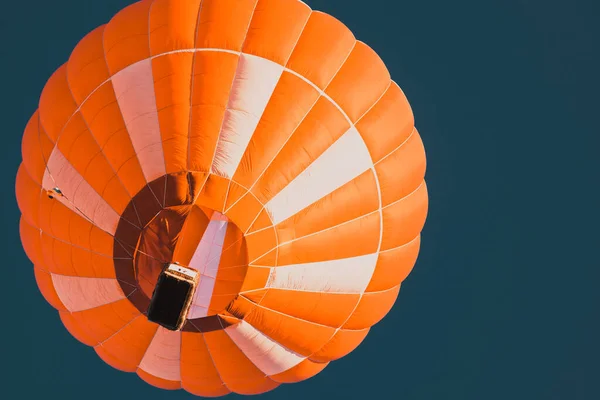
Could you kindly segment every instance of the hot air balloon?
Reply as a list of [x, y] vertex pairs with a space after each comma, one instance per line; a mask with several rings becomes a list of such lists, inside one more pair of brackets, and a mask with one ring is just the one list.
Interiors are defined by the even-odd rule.
[[82, 39], [69, 58], [46, 82], [36, 111], [25, 128], [22, 144], [23, 160], [17, 173], [16, 192], [21, 214], [20, 233], [23, 246], [34, 267], [35, 277], [42, 295], [58, 312], [63, 325], [76, 339], [94, 348], [101, 360], [122, 371], [133, 372], [149, 384], [166, 389], [183, 389], [196, 395], [256, 394], [309, 378], [359, 346], [371, 328], [388, 313], [417, 258], [428, 202], [425, 182], [425, 151], [406, 98], [374, 51], [356, 38], [341, 22], [296, 0], [143, 0], [127, 7]]

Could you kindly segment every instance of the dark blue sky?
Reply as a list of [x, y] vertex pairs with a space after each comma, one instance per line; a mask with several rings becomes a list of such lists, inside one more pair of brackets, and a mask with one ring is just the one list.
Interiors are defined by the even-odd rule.
[[[307, 382], [278, 388], [264, 399], [359, 399], [368, 398], [466, 400], [544, 399], [591, 400], [600, 398], [600, 313], [599, 212], [599, 77], [600, 2], [596, 0], [430, 0], [408, 1], [374, 0], [307, 0], [311, 7], [334, 15], [379, 53], [411, 102], [427, 152], [430, 207], [419, 261], [403, 287], [395, 307], [357, 350]], [[3, 392], [10, 398], [113, 399], [175, 399], [192, 398], [183, 392], [165, 392], [148, 386], [134, 375], [118, 372], [102, 362], [93, 351], [71, 337], [36, 289], [31, 264], [20, 247], [18, 231], [19, 215], [13, 193], [23, 128], [34, 110], [46, 79], [66, 60], [78, 40], [132, 0], [77, 1], [63, 0], [26, 2], [13, 0], [2, 5], [0, 16], [2, 95], [2, 153], [0, 171], [6, 189], [2, 209], [4, 231], [1, 244], [4, 257], [2, 374]]]

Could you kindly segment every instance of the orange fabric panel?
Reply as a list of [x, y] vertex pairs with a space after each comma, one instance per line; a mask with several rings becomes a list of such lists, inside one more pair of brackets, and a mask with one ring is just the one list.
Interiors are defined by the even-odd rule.
[[[239, 228], [243, 232], [247, 231], [262, 210], [263, 206], [258, 199], [248, 192], [228, 210], [225, 213]], [[230, 193], [232, 188], [235, 190], [245, 190], [235, 183], [233, 181], [230, 185]]]
[[112, 236], [94, 225], [89, 221], [72, 211], [61, 203], [42, 194], [39, 198], [40, 204], [40, 227], [45, 235], [49, 235], [66, 243], [71, 243], [76, 246], [89, 250], [104, 256], [113, 258], [113, 240]]
[[259, 230], [265, 229], [266, 228], [272, 226], [272, 221], [270, 216], [266, 209], [263, 209], [257, 218], [251, 226], [248, 231], [248, 233], [253, 233]]
[[225, 212], [226, 212], [235, 205], [239, 201], [248, 193], [248, 188], [239, 184], [233, 179], [229, 186], [226, 202], [224, 208]]
[[29, 224], [22, 216], [20, 219], [20, 236], [22, 245], [25, 252], [28, 257], [34, 265], [43, 266], [44, 260], [41, 245], [39, 228]]
[[77, 276], [104, 278], [116, 278], [115, 266], [112, 257], [95, 253], [81, 247], [71, 246], [71, 258], [73, 266], [76, 272]]
[[270, 272], [270, 268], [256, 267], [251, 265], [247, 268], [245, 279], [244, 279], [242, 288], [240, 290], [241, 292], [253, 290], [260, 289], [264, 288], [268, 280]]
[[230, 272], [228, 275], [221, 275], [221, 271], [230, 270], [234, 269], [238, 267], [243, 267], [247, 266], [246, 246], [246, 242], [242, 232], [234, 225], [229, 223], [224, 240], [223, 247], [219, 264], [219, 272], [217, 276], [220, 280], [221, 276], [228, 279], [233, 277]]
[[288, 68], [302, 75], [322, 90], [327, 87], [345, 61], [356, 43], [354, 36], [346, 26], [334, 17], [317, 11], [313, 11], [299, 40], [287, 64]]
[[80, 112], [87, 123], [87, 126], [99, 147], [103, 149], [103, 153], [106, 158], [131, 197], [135, 196], [146, 183], [141, 167], [137, 158], [117, 101], [115, 93], [111, 82], [107, 82], [91, 95], [81, 108]]
[[368, 170], [356, 178], [276, 226], [277, 231], [280, 242], [285, 242], [328, 229], [376, 211], [379, 207], [379, 201], [375, 177], [372, 170]]
[[219, 313], [226, 309], [229, 304], [233, 301], [240, 291], [243, 281], [238, 281], [216, 280], [213, 290], [211, 300], [209, 305], [209, 309], [211, 313]]
[[209, 174], [196, 201], [197, 205], [206, 207], [215, 210], [222, 210], [224, 206], [229, 185], [229, 180], [225, 178], [213, 174]]
[[39, 199], [42, 191], [38, 183], [33, 180], [22, 162], [18, 169], [16, 177], [15, 188], [17, 203], [23, 217], [32, 225], [36, 226], [38, 225], [39, 203]]
[[197, 333], [182, 332], [181, 355], [181, 381], [183, 389], [197, 396], [210, 397], [222, 396], [231, 393], [224, 384], [221, 379], [206, 345], [203, 334]]
[[383, 209], [383, 236], [381, 246], [381, 251], [386, 250], [403, 245], [409, 242], [420, 233], [424, 225], [428, 208], [428, 199], [426, 186], [424, 182], [415, 192], [401, 200]]
[[29, 175], [37, 184], [41, 186], [44, 174], [46, 170], [46, 161], [53, 147], [45, 132], [39, 132], [42, 128], [39, 124], [39, 111], [36, 111], [29, 120], [24, 131], [22, 142], [22, 164], [26, 169]]
[[[192, 102], [189, 138], [189, 151], [188, 168], [193, 171], [210, 171], [223, 121], [239, 59], [239, 55], [219, 52], [203, 52], [195, 52], [193, 64], [192, 91]], [[205, 12], [204, 6], [201, 14]], [[204, 4], [210, 1], [204, 0]]]
[[191, 210], [187, 216], [182, 230], [179, 235], [173, 257], [173, 260], [178, 262], [183, 265], [189, 265], [189, 264], [200, 241], [209, 223], [209, 218], [202, 209], [196, 206], [192, 206]]
[[64, 305], [58, 296], [54, 288], [53, 282], [50, 273], [45, 270], [41, 267], [35, 264], [34, 269], [34, 273], [36, 282], [41, 294], [42, 294], [45, 299], [51, 306], [59, 311], [68, 311]]
[[420, 246], [420, 235], [407, 244], [388, 250], [380, 252], [374, 273], [368, 286], [365, 292], [374, 292], [387, 290], [401, 283], [408, 276], [416, 262]]
[[69, 59], [67, 66], [67, 79], [75, 100], [80, 105], [92, 92], [110, 77], [108, 68], [104, 53], [103, 37], [104, 33], [105, 25], [102, 25], [89, 33], [80, 41], [74, 49]]
[[255, 55], [275, 62], [281, 65], [285, 65], [294, 48], [311, 13], [311, 9], [304, 3], [296, 0], [258, 0], [243, 49], [244, 53]]
[[190, 97], [193, 54], [189, 53], [176, 53], [159, 57], [152, 60], [152, 65], [154, 80], [154, 86], [159, 123], [163, 142], [163, 149], [167, 174], [187, 169], [188, 135], [190, 116]]
[[[23, 243], [27, 243], [28, 248], [34, 246], [34, 257], [41, 257], [39, 262], [43, 261], [49, 272], [62, 275], [73, 276], [103, 278], [115, 278], [115, 269], [112, 256], [104, 255], [91, 251], [85, 248], [73, 245], [66, 241], [58, 239], [46, 233], [40, 231], [36, 229], [31, 236], [23, 238]], [[65, 226], [70, 225], [66, 222]]]
[[243, 234], [235, 225], [229, 223], [227, 227], [224, 243], [212, 297], [209, 306], [209, 310], [218, 313], [225, 309], [240, 291], [248, 268], [247, 263], [246, 246]]
[[87, 331], [87, 329], [81, 326], [77, 320], [73, 318], [72, 314], [70, 312], [62, 311], [58, 313], [63, 324], [69, 333], [76, 339], [82, 343], [88, 346], [94, 346], [97, 342]]
[[77, 108], [77, 106], [69, 88], [67, 78], [67, 68], [65, 63], [55, 71], [46, 84], [40, 96], [39, 110], [40, 122], [49, 138], [55, 143], [66, 123], [74, 113]]
[[[364, 217], [316, 234], [302, 238], [298, 240], [281, 244], [279, 248], [278, 261], [278, 266], [332, 260], [354, 257], [375, 253], [379, 244], [380, 218], [379, 213], [374, 213]], [[390, 231], [390, 235], [397, 233], [398, 228], [394, 225], [394, 230]]]
[[337, 331], [331, 340], [316, 353], [311, 356], [310, 359], [316, 362], [326, 362], [336, 360], [348, 354], [361, 344], [369, 332], [369, 328], [361, 330], [347, 330], [341, 329]]
[[196, 33], [197, 21], [201, 4], [201, 0], [189, 0], [185, 1], [169, 0], [155, 0], [152, 5], [149, 18], [150, 42], [150, 49], [152, 56], [170, 51], [194, 48], [194, 44]]
[[74, 312], [72, 314], [73, 319], [81, 328], [86, 330], [90, 338], [94, 339], [97, 345], [112, 337], [135, 318], [141, 314], [131, 303], [126, 297], [124, 299], [98, 307], [82, 311]]
[[384, 63], [372, 49], [362, 42], [357, 42], [354, 48], [345, 62], [327, 89], [326, 92], [334, 101], [342, 107], [353, 123], [363, 116], [363, 114], [369, 110], [385, 92], [391, 83], [389, 73]]
[[136, 371], [157, 331], [158, 325], [148, 321], [144, 315], [140, 315], [128, 324], [123, 327], [119, 332], [94, 348], [97, 354], [107, 363], [113, 367], [125, 372], [134, 372]]
[[118, 12], [105, 27], [104, 36], [104, 50], [107, 64], [111, 75], [115, 74], [126, 67], [136, 62], [149, 58], [150, 54], [149, 43], [149, 14], [151, 5], [154, 0], [143, 0], [130, 5]]
[[43, 233], [42, 238], [42, 249], [45, 255], [45, 259], [49, 272], [60, 275], [71, 276], [78, 276], [77, 272], [75, 269], [71, 255], [71, 245], [62, 241], [54, 239]]
[[360, 296], [359, 294], [350, 294], [315, 292], [287, 290], [271, 288], [245, 294], [244, 296], [266, 308], [300, 319], [335, 328], [340, 327], [351, 314], [358, 303]]
[[271, 380], [262, 373], [242, 352], [229, 337], [226, 332], [222, 330], [204, 333], [205, 340], [213, 361], [226, 387], [233, 392], [247, 395], [264, 393], [277, 387], [279, 384]]
[[[246, 240], [247, 246], [249, 263], [253, 263], [264, 255], [277, 247], [277, 241], [276, 232], [273, 228], [269, 228], [250, 235], [246, 236]], [[266, 265], [264, 264], [256, 264], [259, 265]]]
[[330, 363], [316, 363], [309, 359], [305, 359], [304, 361], [292, 368], [287, 371], [274, 375], [269, 377], [276, 382], [285, 383], [296, 383], [305, 380], [314, 376], [321, 372]]
[[90, 249], [95, 252], [105, 255], [112, 255], [114, 242], [112, 236], [95, 226], [92, 226], [89, 237]]
[[385, 291], [378, 292], [366, 293], [362, 296], [358, 305], [352, 315], [344, 325], [342, 329], [358, 330], [371, 327], [385, 317], [395, 303], [399, 293], [401, 284]]
[[405, 95], [396, 83], [393, 82], [378, 102], [356, 123], [356, 127], [363, 139], [370, 153], [374, 163], [379, 161], [390, 153], [404, 142], [412, 133], [414, 126], [414, 117], [411, 108]]
[[256, 184], [252, 191], [264, 205], [278, 193], [290, 182], [295, 178], [347, 131], [350, 126], [340, 111], [326, 98], [321, 97], [302, 122]]
[[239, 265], [241, 266], [227, 267], [221, 267], [220, 265], [217, 276], [217, 280], [243, 282], [246, 275], [247, 267], [246, 265]]
[[235, 51], [241, 51], [242, 46], [257, 2], [257, 0], [203, 0], [201, 5], [199, 25], [197, 31], [196, 48], [208, 48], [223, 49]]
[[141, 369], [137, 369], [136, 373], [142, 380], [151, 385], [157, 387], [161, 389], [170, 390], [176, 390], [181, 389], [181, 381], [173, 381], [160, 378], [150, 374], [146, 372]]
[[[73, 167], [96, 192], [120, 215], [131, 200], [130, 196], [123, 185], [119, 180], [95, 139], [89, 131], [81, 113], [77, 112], [66, 125], [57, 143], [57, 147]], [[137, 224], [137, 221], [130, 221]]]
[[238, 318], [243, 319], [265, 335], [285, 347], [303, 356], [308, 356], [317, 351], [328, 342], [335, 332], [335, 328], [319, 324], [286, 315], [263, 307], [256, 304], [240, 295], [227, 309]]
[[69, 209], [65, 205], [53, 199], [49, 199], [48, 196], [41, 192], [39, 196], [39, 206], [38, 223], [38, 227], [43, 231], [48, 233], [52, 233], [51, 215], [51, 211], [53, 207]]
[[50, 234], [60, 240], [69, 243], [70, 241], [70, 230], [69, 223], [64, 223], [72, 218], [78, 218], [85, 219], [70, 209], [54, 199], [50, 199], [46, 196], [41, 196], [42, 204], [55, 203], [52, 207], [48, 209], [48, 219], [50, 230], [44, 229], [44, 233]]
[[425, 151], [420, 137], [416, 130], [413, 134], [405, 141], [403, 145], [395, 150], [378, 164], [375, 167], [379, 180], [382, 197], [382, 203], [383, 207], [408, 195], [418, 188], [425, 176], [426, 166]]
[[274, 90], [272, 95], [235, 173], [232, 180], [248, 188], [252, 186], [273, 160], [317, 101], [320, 94], [312, 86], [293, 74], [284, 71]]

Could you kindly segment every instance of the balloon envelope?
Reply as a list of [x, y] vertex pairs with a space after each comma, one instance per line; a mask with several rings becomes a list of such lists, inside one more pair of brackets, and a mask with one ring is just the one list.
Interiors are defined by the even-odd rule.
[[[296, 0], [144, 0], [121, 10], [110, 22], [89, 33], [47, 83], [23, 137], [23, 160], [17, 175], [16, 192], [22, 214], [20, 232], [24, 249], [33, 263], [38, 287], [74, 338], [94, 348], [100, 358], [118, 370], [137, 373], [146, 382], [165, 389], [184, 389], [196, 395], [255, 394], [309, 378], [358, 346], [370, 330], [393, 306], [402, 283], [415, 263], [427, 210], [424, 149], [406, 98], [374, 51], [360, 41], [339, 21]], [[148, 316], [149, 306], [167, 312], [170, 323]]]

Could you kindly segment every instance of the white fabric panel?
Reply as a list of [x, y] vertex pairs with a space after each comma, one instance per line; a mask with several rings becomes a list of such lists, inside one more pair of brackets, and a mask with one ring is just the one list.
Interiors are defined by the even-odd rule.
[[136, 63], [120, 71], [112, 77], [112, 82], [122, 115], [146, 180], [150, 182], [166, 174], [166, 170], [155, 96], [151, 59], [147, 59]]
[[139, 368], [147, 373], [166, 380], [177, 381], [181, 381], [180, 368], [181, 332], [177, 331], [171, 331], [159, 326], [156, 333], [145, 354], [139, 366]]
[[356, 257], [311, 263], [289, 265], [272, 268], [267, 287], [273, 288], [331, 293], [364, 293], [373, 275], [377, 263], [378, 253]]
[[111, 207], [90, 185], [69, 162], [56, 146], [48, 159], [47, 168], [44, 175], [42, 184], [45, 190], [50, 190], [57, 186], [66, 198], [60, 199], [60, 196], [54, 197], [71, 209], [86, 217], [99, 227], [112, 235], [115, 233], [120, 217]]
[[201, 318], [207, 316], [208, 312], [208, 308], [207, 307], [203, 307], [192, 304], [189, 309], [187, 319], [194, 319]]
[[194, 297], [193, 304], [199, 306], [208, 308], [211, 300], [212, 294], [215, 284], [215, 278], [210, 277], [206, 276], [202, 276], [198, 286]]
[[193, 297], [192, 304], [188, 313], [188, 319], [193, 319], [206, 316], [211, 299], [215, 284], [215, 281], [223, 249], [223, 244], [227, 230], [228, 218], [222, 214], [215, 211], [212, 215], [206, 230], [203, 235], [190, 263], [190, 267], [201, 273], [200, 280]]
[[52, 279], [55, 290], [61, 301], [70, 312], [74, 312], [86, 310], [112, 303], [125, 298], [125, 296], [117, 280], [113, 279], [66, 276], [62, 275], [51, 274]]
[[219, 264], [228, 222], [219, 217], [223, 215], [215, 211], [212, 217], [191, 259], [189, 267], [199, 271], [201, 274], [215, 277]]
[[371, 157], [362, 138], [356, 129], [353, 127], [345, 133], [305, 170], [269, 201], [265, 207], [271, 215], [274, 224], [278, 224], [349, 182], [373, 166]]
[[228, 104], [219, 138], [211, 171], [221, 176], [232, 178], [237, 168], [283, 71], [284, 67], [273, 62], [253, 55], [241, 54], [236, 75], [232, 87]]
[[225, 331], [233, 341], [253, 364], [266, 375], [274, 375], [286, 371], [302, 362], [306, 358], [284, 347], [266, 336], [245, 321], [226, 327]]

